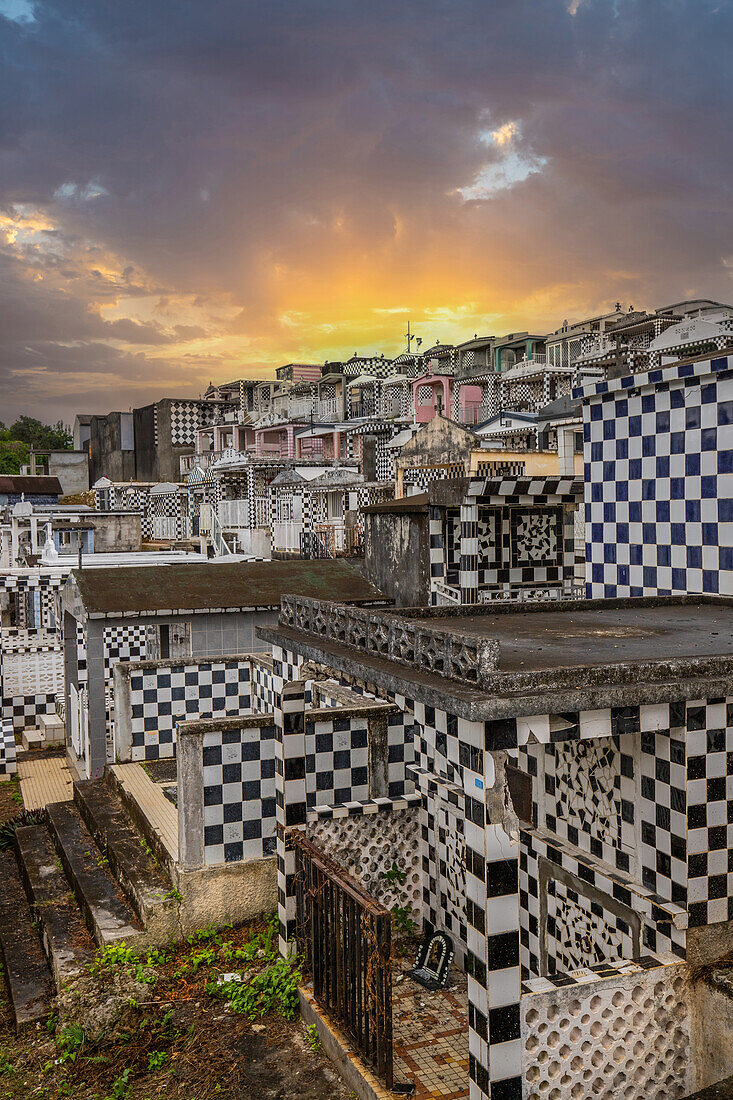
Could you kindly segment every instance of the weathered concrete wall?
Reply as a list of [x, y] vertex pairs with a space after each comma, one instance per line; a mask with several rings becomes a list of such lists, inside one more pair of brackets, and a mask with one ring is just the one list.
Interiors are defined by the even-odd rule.
[[728, 970], [713, 971], [708, 978], [694, 982], [692, 986], [692, 1026], [698, 1088], [704, 1088], [717, 1083], [733, 1074], [733, 981]]
[[179, 475], [172, 479], [159, 477], [155, 439], [155, 405], [150, 405], [133, 410], [135, 437], [135, 460], [136, 480], [154, 482], [165, 480], [177, 481]]
[[103, 475], [117, 482], [128, 481], [135, 478], [135, 449], [122, 449], [122, 436], [121, 413], [113, 412], [105, 416], [93, 416], [90, 425], [90, 452], [89, 475], [91, 485]]
[[88, 517], [94, 525], [94, 553], [135, 552], [142, 550], [141, 516], [133, 513], [125, 514], [105, 513], [95, 512]]
[[400, 512], [364, 513], [365, 547], [364, 572], [368, 579], [387, 596], [392, 598], [397, 606], [420, 606], [429, 603], [430, 564], [429, 556], [428, 515], [426, 510], [418, 512]]
[[442, 415], [436, 415], [401, 448], [398, 465], [408, 467], [412, 466], [437, 465], [454, 462], [466, 462], [470, 453], [477, 445], [477, 437], [472, 431], [459, 425]]
[[[173, 446], [171, 432], [171, 399], [166, 398], [153, 405], [143, 407], [134, 410], [136, 467], [136, 480], [158, 482], [177, 482], [181, 480], [180, 463], [180, 456], [194, 453], [194, 446]], [[156, 437], [156, 418], [157, 420], [157, 440]]]
[[234, 863], [192, 871], [178, 870], [177, 886], [182, 896], [179, 911], [183, 934], [188, 934], [210, 923], [218, 925], [228, 922], [235, 924], [260, 917], [273, 911], [277, 905], [277, 876], [276, 857], [272, 856], [240, 863]]
[[89, 457], [86, 451], [70, 451], [51, 451], [48, 456], [48, 472], [50, 476], [56, 476], [61, 484], [64, 496], [84, 492], [89, 489]]

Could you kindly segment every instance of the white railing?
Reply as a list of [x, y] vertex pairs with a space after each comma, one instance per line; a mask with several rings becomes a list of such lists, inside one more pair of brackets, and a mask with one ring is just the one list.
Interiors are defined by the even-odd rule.
[[256, 497], [253, 502], [254, 506], [255, 527], [269, 527], [270, 521], [269, 503], [266, 497]]
[[218, 509], [218, 516], [220, 523], [223, 528], [240, 528], [249, 526], [249, 500], [237, 499], [239, 500], [223, 500], [219, 502]]
[[313, 411], [314, 419], [320, 421], [331, 422], [337, 419], [340, 415], [336, 399], [325, 399], [315, 401]]
[[175, 517], [161, 516], [154, 516], [152, 520], [153, 538], [156, 540], [175, 540], [180, 537], [179, 524], [182, 522]]
[[402, 400], [400, 396], [383, 397], [379, 403], [379, 415], [386, 418], [399, 417], [402, 413]]
[[211, 539], [217, 557], [224, 557], [232, 554], [231, 548], [226, 541], [224, 537], [221, 524], [216, 513], [212, 509], [211, 516]]
[[482, 406], [481, 402], [467, 402], [466, 404], [459, 407], [459, 421], [463, 424], [476, 424], [481, 422], [485, 417], [482, 411]]
[[288, 457], [288, 440], [285, 435], [278, 441], [264, 441], [260, 442], [257, 448], [257, 454], [266, 455], [275, 455], [284, 457]]
[[434, 580], [431, 587], [438, 597], [438, 606], [453, 605], [457, 605], [461, 603], [461, 599], [460, 590], [440, 580]]
[[555, 365], [547, 362], [547, 355], [539, 354], [530, 359], [521, 360], [501, 375], [501, 381], [510, 381], [550, 370], [557, 373], [568, 374], [572, 373], [572, 367], [568, 366]]
[[289, 552], [299, 552], [300, 548], [300, 536], [303, 530], [303, 523], [291, 522], [276, 522], [273, 526], [273, 550]]
[[312, 403], [310, 399], [291, 399], [288, 404], [288, 415], [292, 418], [301, 418], [308, 419], [311, 413]]

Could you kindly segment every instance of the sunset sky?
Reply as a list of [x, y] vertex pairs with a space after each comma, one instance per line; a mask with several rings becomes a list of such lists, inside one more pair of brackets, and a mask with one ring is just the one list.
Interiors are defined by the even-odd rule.
[[543, 331], [615, 304], [658, 305], [692, 295], [733, 301], [733, 9], [727, 0], [40, 0], [0, 0], [0, 421], [25, 412], [48, 420], [139, 405], [166, 395], [196, 395], [211, 381], [268, 373], [279, 363], [402, 350], [408, 317], [424, 345], [521, 328]]

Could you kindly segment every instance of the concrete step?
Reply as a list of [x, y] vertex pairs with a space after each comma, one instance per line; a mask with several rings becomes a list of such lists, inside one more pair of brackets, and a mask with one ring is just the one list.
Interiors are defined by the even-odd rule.
[[97, 847], [82, 820], [73, 802], [52, 803], [47, 807], [50, 832], [65, 872], [93, 939], [100, 946], [125, 940], [129, 945], [142, 946], [141, 924], [131, 905], [105, 866], [106, 860]]
[[65, 726], [63, 720], [56, 714], [49, 714], [47, 715], [40, 715], [38, 719], [38, 727], [42, 735], [46, 744], [63, 743], [65, 739]]
[[44, 747], [44, 741], [43, 734], [37, 729], [24, 729], [21, 734], [21, 743], [24, 751], [30, 751]]
[[108, 859], [110, 869], [131, 902], [145, 929], [147, 942], [164, 944], [180, 938], [177, 902], [170, 879], [164, 872], [148, 844], [135, 829], [125, 807], [103, 780], [85, 780], [74, 784], [74, 800], [83, 820], [99, 848]]
[[34, 925], [14, 854], [3, 851], [0, 855], [0, 947], [5, 967], [6, 982], [16, 1027], [42, 1019], [49, 1014], [49, 1003], [54, 991], [52, 976]]
[[16, 852], [21, 876], [52, 972], [57, 989], [84, 970], [93, 960], [94, 944], [84, 922], [49, 833], [44, 825], [20, 827], [16, 832]]

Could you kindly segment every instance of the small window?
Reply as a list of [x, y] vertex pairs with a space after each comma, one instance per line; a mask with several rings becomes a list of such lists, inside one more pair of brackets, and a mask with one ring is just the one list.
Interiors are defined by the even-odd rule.
[[160, 655], [161, 659], [167, 659], [170, 655], [170, 639], [169, 624], [164, 624], [159, 627]]

